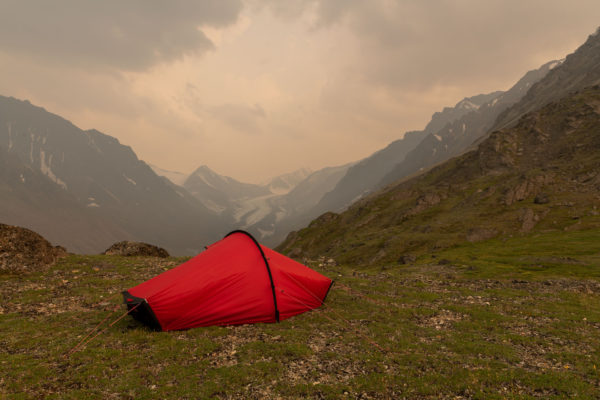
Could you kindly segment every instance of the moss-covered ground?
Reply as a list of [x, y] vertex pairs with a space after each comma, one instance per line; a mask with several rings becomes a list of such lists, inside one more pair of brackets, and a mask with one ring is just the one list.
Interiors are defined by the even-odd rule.
[[[173, 332], [154, 332], [126, 316], [79, 351], [65, 358], [65, 354], [121, 302], [118, 293], [180, 263], [183, 259], [125, 258], [106, 256], [70, 256], [49, 269], [28, 275], [0, 275], [0, 398], [15, 399], [96, 399], [298, 398], [519, 399], [600, 398], [600, 230], [541, 234], [455, 246], [437, 253], [420, 256], [413, 265], [342, 266], [312, 264], [314, 268], [337, 281], [323, 308], [274, 324], [202, 328]], [[115, 319], [125, 310], [122, 306], [110, 318]]]

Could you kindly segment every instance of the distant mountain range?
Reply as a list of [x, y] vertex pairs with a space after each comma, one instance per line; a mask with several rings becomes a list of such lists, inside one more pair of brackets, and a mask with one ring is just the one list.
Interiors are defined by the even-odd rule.
[[305, 168], [275, 177], [261, 184], [242, 183], [232, 178], [218, 174], [204, 164], [183, 180], [182, 187], [201, 202], [204, 206], [220, 216], [222, 223], [228, 226], [248, 230], [268, 245], [278, 244], [292, 228], [298, 228], [315, 216], [307, 213], [337, 182], [344, 174], [348, 166], [324, 168], [314, 173]]
[[[530, 87], [560, 62], [556, 61], [546, 64], [537, 70], [529, 72], [507, 92], [499, 91], [465, 98], [452, 107], [446, 107], [440, 112], [436, 112], [423, 131], [407, 132], [399, 139], [364, 159], [348, 165], [323, 169], [309, 175], [307, 170], [300, 170], [274, 179], [261, 185], [242, 183], [232, 178], [219, 175], [205, 166], [200, 167], [185, 180], [182, 186], [209, 208], [217, 213], [228, 223], [250, 231], [268, 245], [275, 245], [281, 242], [290, 231], [304, 226], [314, 218], [328, 211], [342, 211], [356, 201], [384, 186], [397, 170], [408, 164], [408, 172], [400, 173], [400, 178], [416, 171], [433, 165], [465, 150], [474, 140], [483, 135], [499, 113], [520, 99]], [[453, 133], [453, 125], [465, 130], [459, 135]]]
[[[600, 37], [597, 32], [564, 61], [546, 64], [534, 75], [543, 77], [535, 83], [521, 81], [509, 91], [449, 124], [436, 134], [441, 138], [425, 138], [395, 169], [396, 174], [404, 164], [403, 174], [414, 172], [419, 164], [408, 164], [406, 160], [418, 161], [410, 154], [421, 154], [420, 161], [433, 154], [426, 144], [438, 142], [449, 145], [445, 156], [458, 152], [450, 149], [459, 143], [469, 143], [460, 136], [468, 134], [479, 143], [469, 152], [432, 167], [421, 161], [422, 168], [431, 168], [426, 172], [411, 178], [404, 178], [357, 202], [340, 214], [329, 212], [312, 221], [307, 228], [291, 233], [278, 249], [290, 255], [307, 257], [328, 256], [350, 263], [398, 263], [407, 255], [429, 253], [466, 241], [479, 241], [501, 236], [541, 231], [600, 228], [600, 103]], [[474, 130], [470, 134], [467, 122], [478, 119], [484, 122], [479, 126], [489, 126], [488, 131]], [[508, 95], [513, 96], [505, 110], [492, 109]]]

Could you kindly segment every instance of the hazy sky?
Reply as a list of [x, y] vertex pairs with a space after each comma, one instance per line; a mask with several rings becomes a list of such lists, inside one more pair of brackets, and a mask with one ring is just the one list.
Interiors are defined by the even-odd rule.
[[424, 128], [432, 113], [474, 94], [507, 89], [527, 71], [573, 52], [600, 24], [600, 1], [528, 0], [187, 0], [86, 0], [1, 0], [0, 11], [0, 94], [28, 100], [64, 117], [83, 129], [95, 128], [131, 146], [141, 159], [167, 169], [189, 172], [204, 163], [219, 173], [252, 183], [302, 167], [316, 169], [361, 159], [402, 136], [405, 131]]

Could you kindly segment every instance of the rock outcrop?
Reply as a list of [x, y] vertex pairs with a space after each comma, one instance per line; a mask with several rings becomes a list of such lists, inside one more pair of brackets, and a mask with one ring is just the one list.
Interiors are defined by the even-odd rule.
[[60, 246], [52, 246], [47, 240], [37, 233], [25, 228], [10, 225], [0, 224], [0, 272], [19, 273], [27, 273], [47, 268], [52, 265], [60, 258], [66, 256], [66, 250]]
[[101, 254], [108, 255], [131, 256], [140, 256], [155, 257], [166, 258], [170, 256], [168, 252], [164, 249], [147, 243], [128, 241], [122, 241], [114, 244]]

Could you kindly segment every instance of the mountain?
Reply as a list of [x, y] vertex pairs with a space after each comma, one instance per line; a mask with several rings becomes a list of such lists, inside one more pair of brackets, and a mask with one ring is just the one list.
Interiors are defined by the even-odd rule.
[[524, 97], [518, 102], [501, 114], [494, 123], [493, 129], [499, 129], [516, 124], [521, 115], [535, 110], [572, 92], [594, 85], [600, 84], [600, 27], [596, 32], [588, 37], [585, 43], [572, 54], [568, 55], [559, 68], [553, 68], [544, 79], [534, 84]]
[[270, 212], [259, 214], [260, 218], [254, 220], [245, 228], [257, 236], [267, 245], [275, 245], [281, 242], [290, 231], [303, 226], [317, 216], [314, 208], [322, 197], [333, 188], [346, 173], [352, 164], [347, 164], [340, 166], [323, 168], [311, 174], [299, 183], [288, 193], [266, 199]]
[[272, 193], [279, 194], [285, 194], [289, 192], [297, 186], [301, 182], [307, 178], [312, 172], [309, 168], [302, 168], [297, 170], [290, 173], [283, 174], [279, 176], [273, 178], [265, 184], [269, 189]]
[[437, 131], [430, 131], [418, 145], [413, 149], [380, 180], [378, 187], [382, 187], [399, 179], [406, 177], [449, 159], [464, 152], [478, 139], [485, 135], [490, 129], [500, 114], [521, 99], [534, 84], [538, 82], [563, 61], [551, 61], [534, 70], [527, 72], [515, 85], [505, 92], [495, 92], [495, 95], [484, 99], [482, 103], [475, 103], [468, 112], [449, 122]]
[[176, 254], [192, 254], [224, 233], [219, 231], [217, 217], [183, 189], [156, 175], [149, 166], [138, 158], [130, 147], [120, 144], [118, 140], [95, 130], [83, 131], [68, 121], [28, 102], [0, 96], [0, 146], [6, 169], [3, 173], [2, 212], [0, 216], [5, 222], [27, 227], [60, 244], [75, 252], [99, 252], [118, 240], [138, 240], [157, 244]]
[[470, 97], [467, 97], [460, 101], [453, 107], [446, 107], [440, 112], [435, 112], [432, 116], [431, 120], [427, 125], [424, 131], [428, 133], [436, 133], [446, 126], [447, 124], [459, 119], [465, 115], [480, 108], [481, 106], [498, 98], [505, 94], [503, 91], [497, 91], [487, 94], [481, 94]]
[[341, 166], [327, 167], [319, 170], [309, 175], [288, 193], [283, 198], [286, 208], [290, 214], [299, 215], [308, 211], [317, 204], [317, 202], [333, 188], [335, 187], [353, 165], [353, 163], [349, 163]]
[[0, 221], [13, 225], [22, 225], [45, 233], [46, 238], [51, 242], [57, 245], [65, 245], [69, 250], [90, 253], [99, 252], [97, 243], [109, 243], [118, 238], [133, 238], [130, 234], [112, 221], [103, 219], [98, 215], [91, 213], [70, 194], [40, 171], [21, 161], [19, 157], [7, 151], [4, 147], [0, 145], [0, 201], [2, 205], [0, 209]]
[[600, 86], [594, 86], [547, 105], [540, 110], [524, 114], [514, 126], [493, 132], [473, 150], [440, 165], [421, 175], [389, 186], [384, 190], [360, 201], [341, 214], [325, 213], [300, 232], [293, 232], [278, 249], [290, 255], [310, 257], [329, 256], [348, 263], [396, 263], [408, 254], [432, 253], [465, 241], [479, 241], [497, 237], [535, 232], [600, 228], [600, 93]]
[[391, 143], [383, 149], [358, 162], [349, 169], [347, 173], [338, 183], [335, 188], [325, 195], [311, 214], [315, 216], [327, 211], [339, 212], [351, 204], [372, 191], [378, 189], [380, 181], [419, 144], [429, 135], [435, 133], [448, 124], [479, 108], [483, 104], [500, 96], [503, 92], [494, 92], [489, 94], [483, 94], [463, 99], [453, 107], [446, 107], [440, 112], [434, 113], [430, 121], [423, 131], [414, 131], [405, 133], [404, 137]]
[[[247, 199], [239, 206], [233, 219], [234, 223], [250, 231], [267, 244], [274, 245], [284, 238], [290, 231], [301, 227], [323, 213], [329, 211], [339, 212], [360, 199], [385, 185], [390, 176], [395, 176], [395, 169], [399, 166], [409, 165], [410, 174], [421, 168], [430, 166], [462, 152], [478, 137], [483, 135], [500, 112], [520, 99], [531, 85], [543, 77], [546, 73], [561, 62], [550, 62], [538, 69], [529, 72], [507, 92], [498, 91], [464, 98], [453, 107], [445, 107], [442, 111], [434, 113], [430, 121], [423, 131], [406, 132], [404, 136], [366, 158], [349, 166], [340, 167], [326, 179], [320, 181], [327, 184], [318, 186], [318, 190], [307, 190], [308, 184], [304, 185], [300, 184], [285, 196], [265, 196]], [[457, 135], [453, 127], [460, 126], [461, 134]], [[314, 181], [321, 175], [317, 174], [313, 177]], [[346, 172], [341, 174], [345, 167]]]
[[188, 177], [182, 186], [209, 209], [219, 214], [223, 223], [231, 228], [244, 229], [249, 231], [266, 244], [270, 245], [279, 243], [291, 229], [297, 229], [317, 215], [305, 213], [318, 202], [326, 192], [330, 191], [344, 174], [349, 166], [330, 167], [311, 173], [309, 169], [303, 168], [296, 171], [278, 176], [261, 184], [242, 183], [230, 177], [220, 175], [206, 166], [201, 166]]
[[212, 170], [207, 165], [202, 165], [195, 170], [185, 181], [183, 187], [200, 201], [208, 208], [224, 217], [230, 216], [235, 213], [235, 210], [241, 208], [240, 204], [249, 199], [271, 195], [272, 194], [268, 187], [259, 185], [240, 182], [230, 177], [220, 175]]
[[177, 171], [166, 170], [154, 165], [150, 164], [149, 165], [151, 168], [157, 175], [162, 176], [166, 178], [171, 182], [179, 186], [183, 186], [184, 182], [188, 178], [189, 174], [187, 174]]

